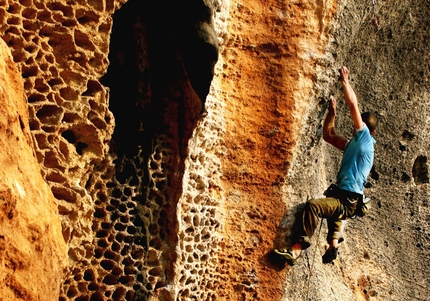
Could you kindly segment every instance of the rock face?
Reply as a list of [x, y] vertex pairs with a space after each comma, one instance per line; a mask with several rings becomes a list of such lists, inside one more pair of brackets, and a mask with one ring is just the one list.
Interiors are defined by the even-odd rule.
[[1, 149], [0, 194], [0, 300], [55, 300], [59, 293], [59, 284], [62, 278], [63, 269], [66, 265], [67, 261], [66, 245], [61, 234], [61, 225], [56, 201], [49, 187], [40, 174], [40, 167], [35, 156], [32, 139], [29, 128], [27, 103], [23, 88], [22, 78], [13, 60], [9, 49], [4, 42], [0, 40], [0, 113], [0, 145]]
[[[2, 152], [0, 230], [1, 292], [6, 300], [343, 300], [427, 300], [429, 241], [428, 101], [429, 97], [429, 13], [427, 1], [404, 1], [394, 6], [378, 1], [278, 1], [272, 0], [228, 1], [210, 0], [176, 1], [11, 1], [0, 0], [0, 31], [22, 76], [9, 81], [2, 111]], [[314, 239], [308, 256], [313, 269], [310, 275], [305, 257], [293, 268], [271, 261], [267, 253], [274, 247], [283, 246], [298, 207], [307, 200], [319, 196], [335, 178], [341, 155], [321, 140], [321, 125], [330, 93], [338, 99], [337, 127], [340, 134], [350, 136], [352, 127], [337, 78], [337, 68], [348, 65], [361, 109], [375, 111], [381, 120], [376, 136], [376, 157], [366, 192], [375, 201], [368, 216], [345, 223], [345, 240], [335, 264], [322, 265], [320, 257], [324, 252], [326, 225]], [[1, 79], [10, 77], [15, 66], [3, 53]], [[27, 107], [18, 101], [24, 92], [28, 100]]]

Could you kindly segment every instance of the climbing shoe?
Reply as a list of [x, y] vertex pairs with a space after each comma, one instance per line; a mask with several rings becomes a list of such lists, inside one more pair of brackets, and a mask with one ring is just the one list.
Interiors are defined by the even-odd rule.
[[338, 248], [329, 248], [322, 257], [322, 260], [324, 264], [326, 264], [330, 263], [337, 258], [338, 250]]
[[296, 264], [296, 260], [293, 256], [292, 251], [291, 249], [274, 249], [274, 252], [282, 257], [286, 261], [288, 265], [293, 266]]

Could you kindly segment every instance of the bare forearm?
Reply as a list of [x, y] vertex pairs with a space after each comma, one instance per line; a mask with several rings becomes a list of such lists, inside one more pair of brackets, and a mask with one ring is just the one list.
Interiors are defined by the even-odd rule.
[[335, 113], [329, 111], [324, 121], [323, 128], [323, 139], [326, 141], [330, 140], [331, 137], [335, 135]]
[[331, 96], [327, 114], [323, 125], [323, 139], [330, 144], [331, 144], [341, 150], [344, 150], [347, 141], [344, 137], [336, 135], [335, 128], [336, 106], [336, 99], [332, 96]]
[[344, 80], [346, 79], [342, 80], [342, 83], [344, 95], [345, 100], [349, 108], [353, 107], [358, 106], [358, 103], [356, 95], [348, 80]]
[[355, 93], [349, 82], [348, 75], [349, 75], [349, 71], [344, 65], [340, 70], [340, 75], [341, 77], [344, 94], [345, 101], [347, 104], [349, 108], [351, 116], [353, 120], [355, 129], [360, 129], [363, 127], [363, 123], [361, 118], [360, 111], [358, 105], [358, 101]]

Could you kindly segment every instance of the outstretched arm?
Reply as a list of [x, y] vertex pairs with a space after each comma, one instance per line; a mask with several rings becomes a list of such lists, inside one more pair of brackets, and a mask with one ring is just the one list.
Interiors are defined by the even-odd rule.
[[347, 104], [349, 108], [351, 116], [353, 120], [354, 126], [354, 128], [358, 130], [362, 129], [364, 125], [361, 116], [358, 105], [358, 103], [356, 95], [349, 82], [348, 75], [349, 75], [349, 71], [344, 65], [339, 71], [344, 93], [344, 97]]
[[328, 113], [325, 119], [323, 126], [323, 139], [328, 143], [343, 151], [345, 148], [348, 141], [347, 139], [343, 137], [336, 134], [335, 129], [336, 104], [336, 100], [332, 95], [331, 97], [328, 109]]

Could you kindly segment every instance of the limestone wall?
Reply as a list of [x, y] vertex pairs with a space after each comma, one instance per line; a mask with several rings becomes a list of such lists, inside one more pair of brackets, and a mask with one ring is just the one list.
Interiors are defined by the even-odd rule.
[[61, 227], [56, 200], [40, 173], [40, 168], [35, 155], [32, 138], [28, 124], [28, 113], [21, 75], [13, 61], [10, 50], [3, 41], [0, 41], [0, 132], [1, 163], [0, 179], [0, 300], [53, 300], [58, 298], [63, 271], [67, 264], [66, 245], [61, 234]]
[[[320, 258], [325, 246], [325, 225], [318, 241], [318, 247], [310, 251], [316, 253], [316, 262], [310, 282], [309, 296], [321, 300], [424, 300], [428, 298], [424, 288], [429, 276], [424, 272], [428, 265], [429, 248], [428, 235], [428, 169], [426, 161], [428, 155], [427, 130], [429, 119], [425, 115], [429, 105], [428, 35], [424, 28], [428, 22], [429, 4], [422, 2], [389, 4], [383, 1], [375, 1], [374, 8], [371, 1], [356, 3], [341, 0], [333, 27], [333, 34], [326, 55], [331, 63], [319, 72], [316, 86], [322, 93], [318, 95], [326, 97], [332, 92], [337, 98], [340, 107], [336, 124], [343, 135], [350, 135], [352, 127], [347, 108], [342, 100], [341, 86], [337, 81], [337, 67], [347, 65], [351, 71], [352, 85], [356, 91], [361, 109], [377, 112], [380, 121], [375, 137], [375, 162], [364, 192], [374, 200], [371, 211], [366, 218], [348, 221], [345, 226], [346, 242], [341, 246], [339, 260], [328, 266], [321, 265]], [[321, 105], [310, 109], [304, 119], [304, 126], [287, 182], [292, 205], [322, 194], [323, 189], [330, 183], [334, 181], [340, 158], [337, 150], [320, 142], [316, 144], [319, 121], [317, 117], [321, 109]], [[292, 280], [287, 282], [284, 300], [294, 300], [303, 297], [303, 287], [297, 287]], [[303, 269], [298, 269], [297, 279], [306, 279], [308, 273]]]
[[[57, 269], [39, 272], [39, 278], [59, 287], [52, 294], [28, 293], [34, 282], [30, 279], [11, 292], [16, 300], [303, 300], [421, 300], [427, 299], [429, 242], [427, 110], [429, 97], [428, 40], [428, 4], [424, 1], [405, 1], [396, 5], [380, 1], [303, 1], [251, 0], [141, 1], [135, 0], [75, 1], [0, 0], [0, 35], [9, 48], [16, 66], [21, 74], [29, 112], [28, 126], [42, 177], [51, 189], [60, 216], [52, 215], [53, 224], [61, 222], [62, 239], [55, 238], [59, 245]], [[335, 177], [341, 155], [321, 140], [321, 125], [328, 96], [333, 93], [339, 100], [338, 128], [341, 134], [350, 135], [352, 127], [337, 79], [337, 68], [348, 65], [362, 110], [374, 110], [382, 120], [377, 132], [376, 159], [366, 192], [375, 200], [370, 216], [348, 222], [338, 260], [332, 265], [322, 265], [320, 258], [324, 251], [325, 225], [311, 248], [312, 275], [308, 269], [305, 256], [294, 269], [271, 261], [268, 253], [272, 248], [284, 245], [290, 219], [297, 205], [320, 195]], [[66, 245], [68, 262], [62, 261], [61, 252]], [[16, 282], [5, 278], [3, 289]], [[52, 206], [52, 196], [46, 195], [45, 200]], [[46, 211], [43, 207], [37, 210], [42, 217]], [[3, 263], [6, 258], [0, 246]]]

